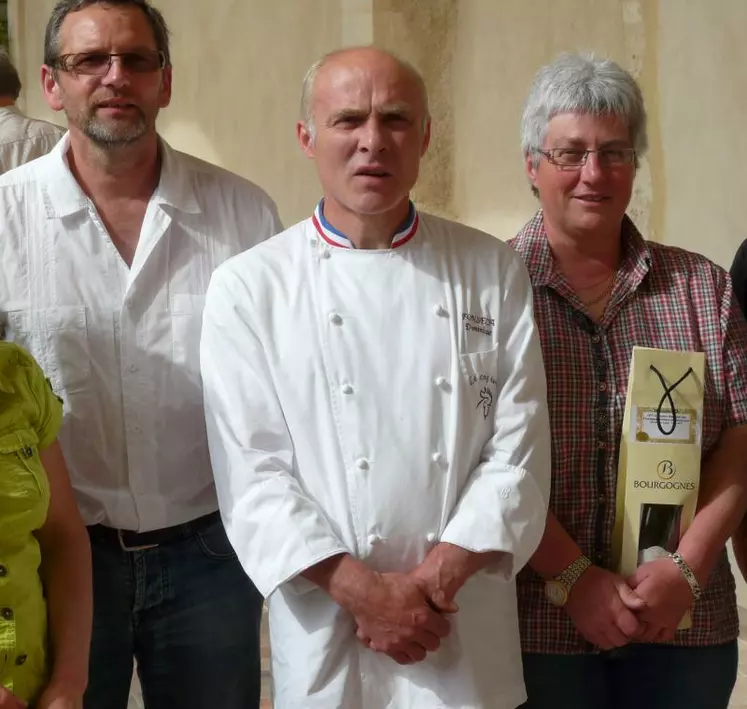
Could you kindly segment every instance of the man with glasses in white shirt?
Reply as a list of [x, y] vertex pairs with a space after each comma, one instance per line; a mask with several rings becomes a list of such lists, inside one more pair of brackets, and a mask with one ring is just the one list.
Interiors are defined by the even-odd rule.
[[207, 447], [198, 359], [203, 300], [213, 268], [225, 260], [280, 230], [276, 207], [263, 191], [246, 180], [171, 149], [156, 133], [156, 115], [170, 102], [172, 73], [167, 29], [162, 15], [145, 0], [61, 0], [54, 8], [46, 32], [42, 85], [49, 107], [67, 113], [69, 132], [53, 152], [0, 178], [1, 230], [0, 305], [7, 336], [25, 345], [41, 363], [66, 407], [61, 439], [93, 548], [95, 618], [86, 709], [125, 709], [135, 657], [146, 707], [160, 709], [250, 709], [259, 705], [259, 633], [261, 598], [238, 564], [219, 517]]

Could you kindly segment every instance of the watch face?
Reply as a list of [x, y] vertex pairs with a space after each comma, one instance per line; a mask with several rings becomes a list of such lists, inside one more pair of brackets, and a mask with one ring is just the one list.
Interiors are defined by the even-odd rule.
[[561, 583], [554, 580], [550, 580], [545, 583], [545, 596], [550, 603], [557, 606], [561, 606], [565, 605], [568, 599], [568, 592], [565, 586]]

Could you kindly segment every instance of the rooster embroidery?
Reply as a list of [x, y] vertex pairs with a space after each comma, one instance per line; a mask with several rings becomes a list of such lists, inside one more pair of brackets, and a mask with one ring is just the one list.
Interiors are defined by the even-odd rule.
[[488, 418], [493, 401], [492, 393], [486, 385], [480, 392], [480, 399], [478, 403], [476, 408], [483, 406], [483, 411], [484, 419]]

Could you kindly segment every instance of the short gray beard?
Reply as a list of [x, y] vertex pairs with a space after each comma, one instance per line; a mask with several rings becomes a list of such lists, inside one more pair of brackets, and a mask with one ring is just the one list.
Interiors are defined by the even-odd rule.
[[104, 148], [116, 148], [125, 146], [135, 142], [147, 133], [148, 127], [145, 117], [141, 113], [136, 122], [113, 130], [94, 116], [89, 117], [82, 122], [81, 131], [98, 146]]

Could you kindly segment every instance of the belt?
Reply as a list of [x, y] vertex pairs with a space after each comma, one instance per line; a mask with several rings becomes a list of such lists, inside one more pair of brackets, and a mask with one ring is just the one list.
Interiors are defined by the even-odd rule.
[[90, 538], [117, 543], [124, 552], [142, 551], [189, 538], [204, 529], [220, 521], [220, 514], [218, 510], [191, 521], [181, 524], [151, 531], [141, 532], [111, 528], [101, 524], [94, 525], [87, 527]]

